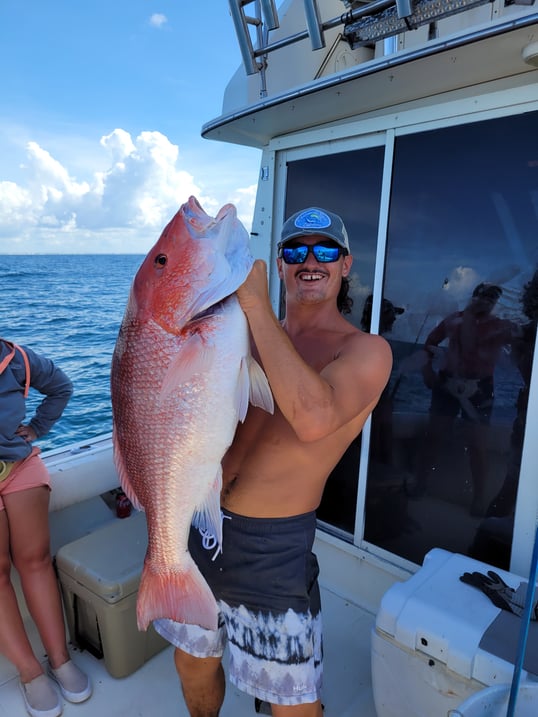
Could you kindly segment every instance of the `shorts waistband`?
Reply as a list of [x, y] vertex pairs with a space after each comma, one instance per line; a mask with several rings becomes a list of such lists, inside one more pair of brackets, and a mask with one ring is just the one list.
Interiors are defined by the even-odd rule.
[[311, 529], [316, 527], [316, 511], [309, 512], [292, 516], [263, 518], [246, 516], [234, 513], [222, 507], [222, 513], [224, 517], [231, 518], [234, 525], [244, 532], [250, 532], [257, 535], [261, 534], [274, 533], [279, 534], [297, 530]]

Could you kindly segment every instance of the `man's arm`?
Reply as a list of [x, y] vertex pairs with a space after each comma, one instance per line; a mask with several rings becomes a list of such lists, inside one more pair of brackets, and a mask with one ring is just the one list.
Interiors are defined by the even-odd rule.
[[427, 351], [429, 347], [437, 347], [441, 342], [447, 338], [447, 334], [446, 319], [443, 319], [439, 324], [432, 329], [426, 338], [424, 346]]
[[34, 415], [28, 424], [34, 432], [37, 438], [41, 438], [48, 433], [61, 416], [73, 392], [73, 384], [67, 375], [49, 359], [36, 353], [32, 350], [25, 347], [30, 363], [30, 382], [32, 387], [46, 396], [37, 407]]
[[315, 441], [330, 435], [368, 409], [368, 413], [372, 410], [388, 380], [392, 364], [392, 355], [388, 343], [381, 337], [357, 332], [345, 342], [345, 348], [319, 373], [308, 365], [298, 353], [272, 311], [268, 292], [266, 266], [264, 262], [257, 261], [244, 285], [237, 292], [242, 307], [247, 317], [252, 335], [276, 402], [301, 441]]
[[425, 360], [422, 369], [422, 374], [425, 385], [430, 389], [432, 389], [436, 383], [437, 375], [433, 368], [433, 359], [435, 354], [434, 350], [447, 336], [445, 320], [442, 320], [429, 334], [426, 339], [424, 345], [424, 350]]

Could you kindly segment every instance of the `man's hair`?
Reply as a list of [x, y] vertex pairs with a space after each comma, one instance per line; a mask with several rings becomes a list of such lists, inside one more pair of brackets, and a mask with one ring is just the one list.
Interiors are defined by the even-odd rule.
[[347, 314], [351, 313], [353, 305], [353, 298], [349, 295], [350, 287], [350, 281], [348, 277], [342, 277], [340, 290], [337, 299], [337, 306], [339, 311], [343, 314]]
[[503, 292], [501, 287], [490, 283], [482, 282], [476, 286], [472, 294], [473, 298], [479, 297], [479, 298], [483, 297], [489, 299], [494, 302], [497, 302]]

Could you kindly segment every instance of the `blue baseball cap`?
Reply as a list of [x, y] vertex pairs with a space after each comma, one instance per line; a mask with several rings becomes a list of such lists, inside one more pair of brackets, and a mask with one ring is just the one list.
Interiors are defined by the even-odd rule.
[[324, 236], [333, 241], [350, 253], [349, 241], [346, 229], [340, 216], [330, 211], [316, 207], [311, 207], [301, 210], [294, 214], [286, 220], [283, 226], [281, 234], [281, 239], [278, 245], [279, 248], [290, 240], [303, 236], [314, 235]]

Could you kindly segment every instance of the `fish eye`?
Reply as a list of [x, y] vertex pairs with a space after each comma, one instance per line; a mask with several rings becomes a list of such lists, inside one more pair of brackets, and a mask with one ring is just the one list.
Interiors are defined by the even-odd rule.
[[159, 254], [155, 259], [155, 265], [158, 266], [162, 267], [166, 265], [167, 261], [167, 256], [164, 254]]

